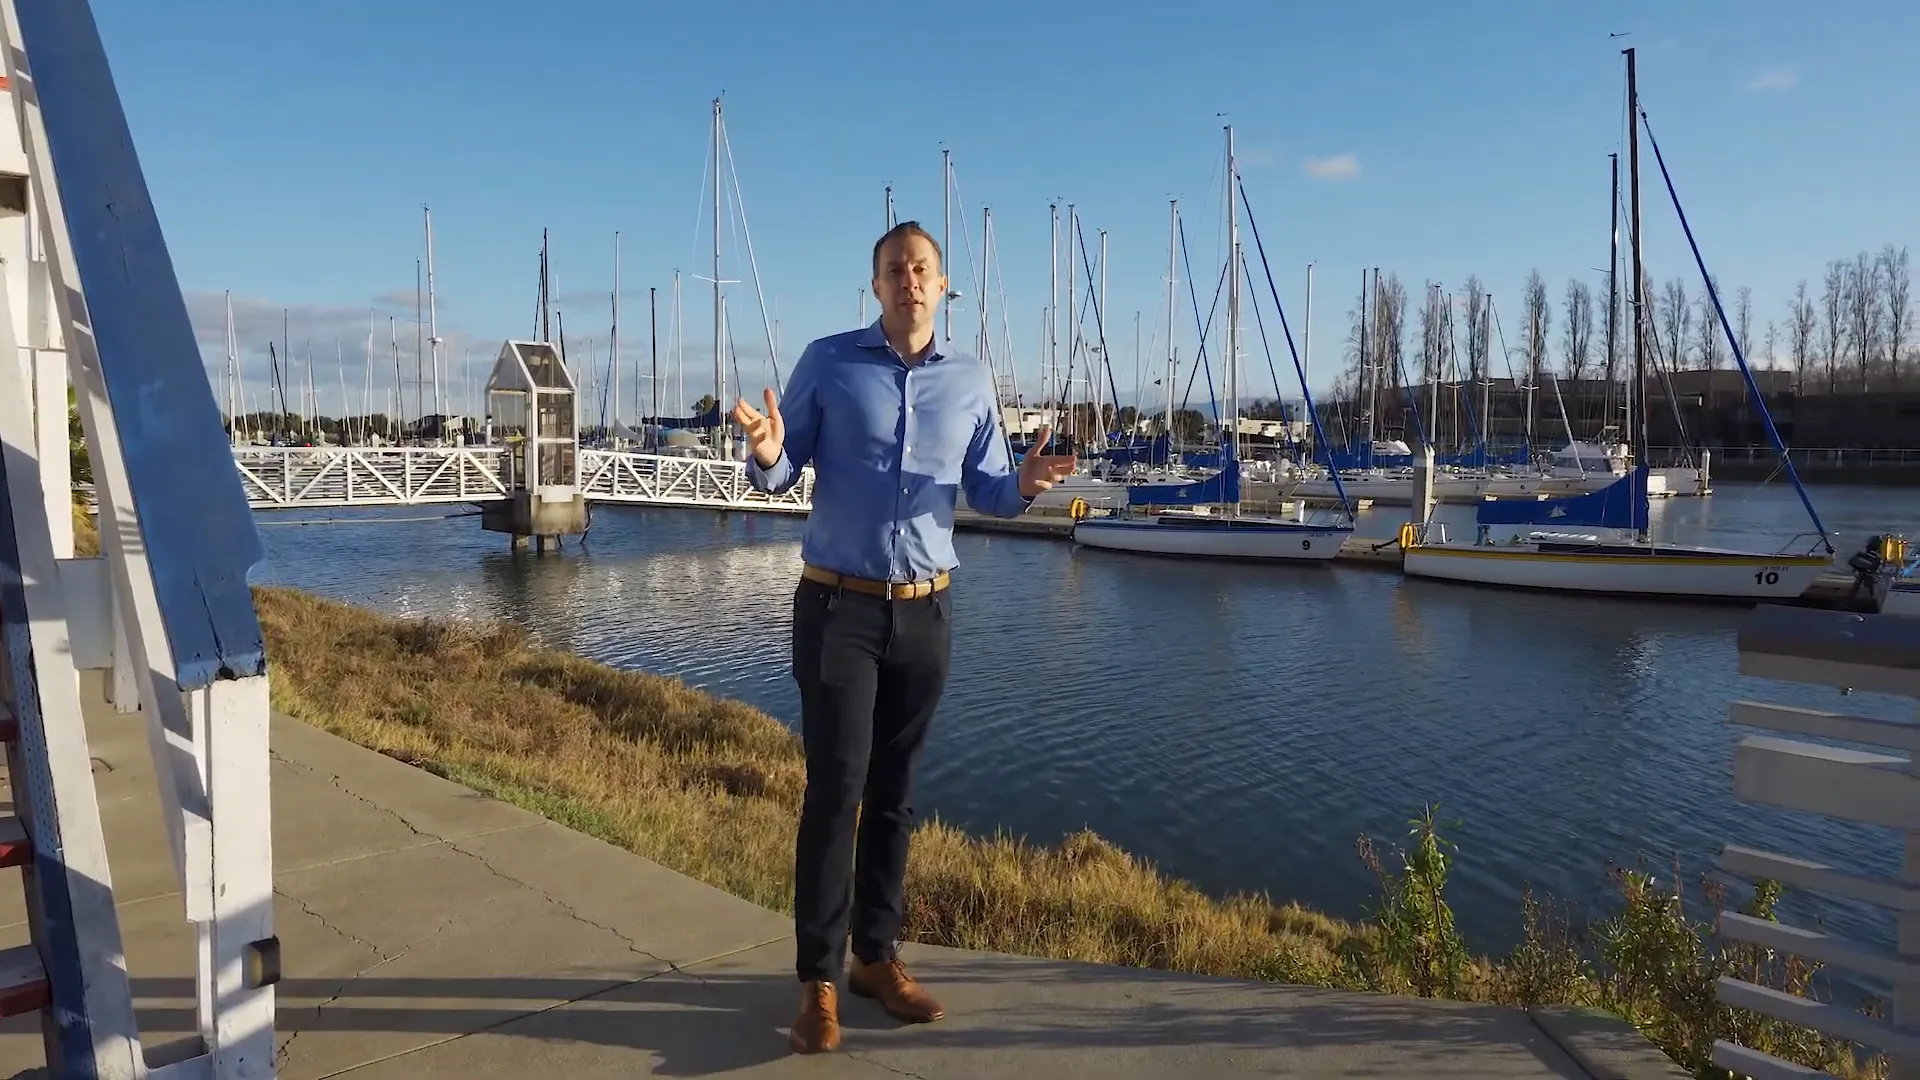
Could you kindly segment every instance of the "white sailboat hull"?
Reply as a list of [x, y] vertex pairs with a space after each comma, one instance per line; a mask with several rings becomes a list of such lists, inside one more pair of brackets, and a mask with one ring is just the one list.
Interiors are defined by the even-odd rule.
[[1214, 519], [1198, 516], [1166, 514], [1150, 519], [1088, 519], [1075, 523], [1073, 537], [1075, 544], [1104, 550], [1157, 555], [1282, 562], [1331, 562], [1353, 531], [1352, 527], [1315, 525], [1260, 518]]
[[1418, 544], [1405, 550], [1403, 569], [1408, 576], [1478, 584], [1585, 593], [1739, 601], [1785, 600], [1800, 597], [1832, 563], [1831, 556], [1793, 556], [1749, 553], [1711, 548], [1655, 545], [1528, 542], [1508, 545]]
[[[1083, 500], [1091, 507], [1097, 509], [1117, 509], [1128, 504], [1128, 492], [1124, 484], [1074, 473], [1065, 478], [1048, 490], [1035, 497], [1031, 505], [1040, 509], [1067, 510], [1076, 499]], [[963, 490], [956, 489], [956, 509], [969, 509]]]

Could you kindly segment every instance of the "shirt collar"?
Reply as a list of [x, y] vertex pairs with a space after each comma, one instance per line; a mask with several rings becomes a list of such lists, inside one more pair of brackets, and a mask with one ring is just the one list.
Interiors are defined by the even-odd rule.
[[[856, 333], [856, 344], [863, 348], [888, 351], [892, 355], [898, 356], [887, 339], [880, 320], [876, 319], [869, 325]], [[938, 338], [937, 333], [930, 343], [929, 353], [919, 362], [923, 365], [932, 363], [943, 358], [938, 346]]]

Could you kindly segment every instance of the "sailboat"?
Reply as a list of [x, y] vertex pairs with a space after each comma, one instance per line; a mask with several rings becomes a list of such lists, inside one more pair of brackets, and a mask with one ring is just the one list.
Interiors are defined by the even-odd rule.
[[[1226, 395], [1229, 420], [1221, 433], [1219, 470], [1206, 478], [1183, 484], [1154, 483], [1128, 487], [1129, 506], [1177, 507], [1142, 516], [1090, 517], [1075, 522], [1072, 536], [1078, 546], [1133, 553], [1286, 562], [1330, 562], [1354, 530], [1350, 510], [1346, 522], [1325, 524], [1240, 515], [1241, 476], [1238, 383], [1242, 257], [1238, 228], [1237, 181], [1231, 125], [1225, 127], [1227, 148], [1228, 302], [1226, 329]], [[1318, 417], [1302, 374], [1301, 387], [1309, 416]]]
[[[1792, 599], [1801, 595], [1833, 563], [1834, 548], [1775, 428], [1691, 231], [1650, 126], [1647, 136], [1707, 291], [1771, 443], [1812, 522], [1817, 541], [1806, 553], [1762, 553], [1720, 548], [1659, 544], [1649, 538], [1650, 501], [1645, 399], [1646, 351], [1639, 185], [1639, 129], [1646, 121], [1639, 107], [1633, 49], [1626, 49], [1631, 199], [1634, 410], [1631, 423], [1634, 454], [1631, 471], [1604, 489], [1575, 497], [1534, 501], [1483, 502], [1477, 512], [1478, 535], [1473, 543], [1448, 542], [1443, 525], [1431, 521], [1412, 527], [1403, 540], [1406, 575], [1471, 583], [1591, 593], [1741, 601]], [[1503, 543], [1493, 541], [1495, 526], [1516, 528]]]

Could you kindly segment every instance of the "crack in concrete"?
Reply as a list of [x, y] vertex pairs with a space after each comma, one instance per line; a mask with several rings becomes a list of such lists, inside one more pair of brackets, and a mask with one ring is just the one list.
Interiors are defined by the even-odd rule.
[[533, 892], [557, 908], [569, 918], [579, 923], [615, 936], [632, 953], [655, 963], [666, 965], [669, 970], [678, 970], [677, 965], [640, 947], [635, 940], [615, 927], [588, 918], [571, 905], [542, 889], [498, 869], [483, 855], [464, 848], [452, 841], [443, 841], [448, 848], [475, 860], [490, 873], [504, 880]]
[[[302, 899], [276, 887], [275, 892], [296, 904], [303, 913], [313, 918], [324, 928], [367, 949], [377, 957], [376, 961], [346, 977], [335, 984], [330, 995], [314, 1007], [315, 1019], [319, 1018], [326, 1008], [337, 1003], [356, 982], [384, 966], [402, 959], [417, 947], [435, 938], [458, 921], [457, 913], [451, 914], [431, 931], [392, 954], [387, 953], [372, 942], [353, 934], [334, 924], [316, 911]], [[276, 1064], [285, 1065], [291, 1058], [291, 1048], [304, 1030], [294, 1030], [276, 1050]]]
[[880, 1068], [894, 1074], [916, 1080], [930, 1080], [926, 1075], [897, 1068], [886, 1063], [860, 1053], [847, 1050], [843, 1044], [840, 1050], [841, 1054], [849, 1059]]
[[391, 957], [377, 945], [338, 926], [319, 913], [303, 900], [276, 886], [274, 892], [294, 903], [302, 913], [314, 919], [326, 929], [369, 950], [383, 963], [405, 953]]
[[325, 777], [335, 789], [365, 805], [391, 817], [416, 835], [440, 842], [445, 842], [445, 838], [421, 828], [400, 813], [353, 790], [345, 784], [339, 775], [330, 773], [270, 752], [272, 760], [303, 770], [309, 774]]

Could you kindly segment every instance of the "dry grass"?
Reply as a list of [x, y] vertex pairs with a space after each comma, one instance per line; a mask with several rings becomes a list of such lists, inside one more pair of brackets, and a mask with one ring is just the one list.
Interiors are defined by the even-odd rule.
[[[1380, 879], [1374, 918], [1360, 924], [1251, 896], [1212, 898], [1086, 832], [1047, 848], [1005, 837], [979, 838], [933, 822], [919, 827], [909, 867], [907, 935], [917, 940], [960, 947], [1321, 985], [1510, 1003], [1599, 1005], [1625, 1018], [1698, 1076], [1725, 1076], [1707, 1061], [1713, 1038], [1731, 1038], [1846, 1075], [1877, 1076], [1878, 1063], [1857, 1070], [1845, 1045], [1717, 1005], [1711, 987], [1720, 974], [1734, 974], [1799, 994], [1812, 994], [1814, 966], [1728, 942], [1682, 913], [1677, 893], [1645, 874], [1620, 873], [1620, 910], [1597, 923], [1575, 925], [1556, 904], [1527, 901], [1523, 943], [1504, 958], [1474, 958], [1459, 938], [1444, 893], [1453, 855], [1427, 815], [1413, 821], [1403, 850], [1360, 840], [1359, 856]], [[790, 911], [794, 830], [805, 777], [798, 741], [782, 724], [748, 706], [691, 689], [674, 679], [615, 669], [533, 645], [522, 631], [501, 625], [394, 619], [284, 588], [254, 590], [268, 641], [275, 706], [318, 727], [531, 809], [762, 905]], [[1769, 916], [1777, 891], [1764, 888], [1745, 906]]]
[[[290, 714], [371, 748], [462, 780], [765, 906], [790, 911], [794, 833], [805, 777], [799, 742], [785, 726], [748, 706], [688, 688], [678, 680], [614, 669], [567, 654], [533, 647], [519, 630], [501, 625], [402, 621], [284, 589], [260, 588], [255, 595], [268, 639], [276, 705]], [[929, 822], [916, 837], [911, 866], [909, 932], [920, 940], [973, 948], [1199, 971], [1304, 975], [1331, 971], [1355, 928], [1309, 911], [1246, 899], [1217, 902], [1086, 833], [1050, 850], [1003, 838], [981, 840]]]

